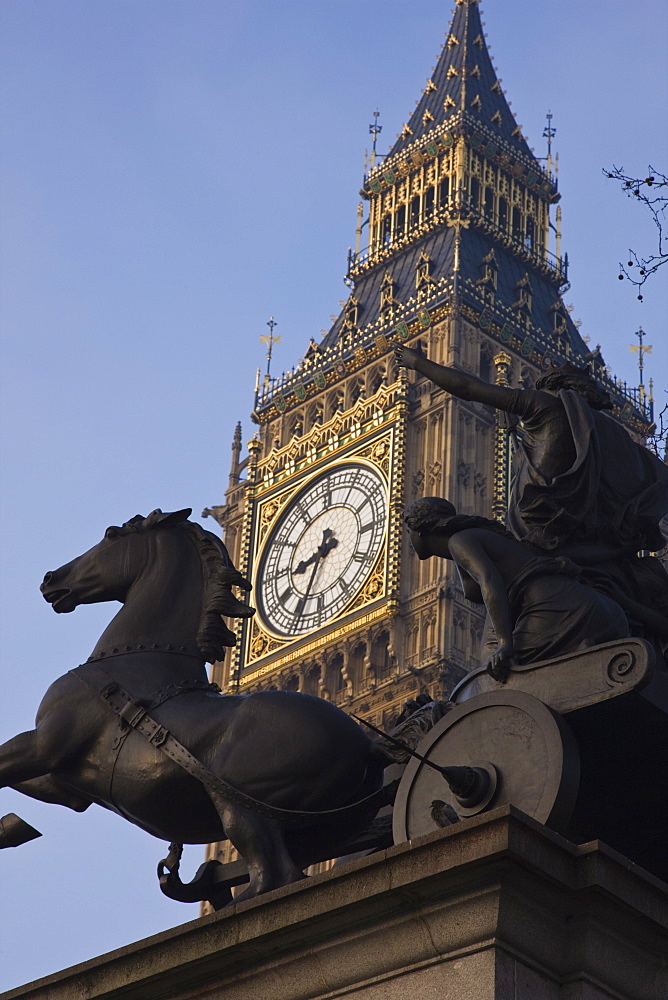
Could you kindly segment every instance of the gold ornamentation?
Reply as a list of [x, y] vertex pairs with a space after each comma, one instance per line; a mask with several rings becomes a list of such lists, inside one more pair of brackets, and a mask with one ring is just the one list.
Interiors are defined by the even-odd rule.
[[346, 613], [371, 603], [385, 594], [385, 553], [381, 552], [371, 575], [362, 589], [351, 605], [348, 608]]
[[262, 505], [260, 509], [259, 528], [259, 537], [258, 541], [262, 542], [279, 514], [285, 506], [294, 493], [294, 488]]
[[[336, 451], [340, 451], [357, 439], [373, 432], [383, 425], [392, 423], [396, 418], [395, 408], [406, 389], [399, 380], [390, 386], [380, 386], [376, 393], [367, 398], [360, 398], [348, 411], [336, 413], [327, 423], [315, 426], [301, 438], [296, 438], [283, 448], [272, 452], [258, 466], [256, 480], [256, 495], [274, 487], [283, 480], [295, 475]], [[276, 498], [282, 504], [290, 498], [286, 494], [284, 499]]]
[[391, 451], [390, 442], [388, 437], [384, 437], [379, 440], [374, 442], [367, 448], [359, 452], [359, 457], [367, 458], [383, 471], [385, 475], [389, 478], [390, 457]]
[[284, 644], [275, 639], [262, 630], [257, 621], [253, 618], [249, 645], [251, 660], [259, 659], [265, 655], [279, 648]]
[[[382, 618], [388, 619], [388, 605], [384, 604], [355, 619], [354, 623], [348, 623], [331, 631], [326, 630], [316, 636], [310, 642], [302, 644], [284, 643], [287, 648], [285, 654], [242, 677], [240, 682], [242, 686], [257, 680], [261, 676], [275, 672], [293, 662], [304, 658], [325, 646], [329, 645], [342, 638], [350, 639], [351, 629], [359, 630]], [[252, 663], [252, 658], [246, 661], [249, 667]]]

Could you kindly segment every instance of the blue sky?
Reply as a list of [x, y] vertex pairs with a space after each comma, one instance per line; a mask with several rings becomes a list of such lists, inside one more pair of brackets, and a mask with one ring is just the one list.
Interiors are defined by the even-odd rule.
[[[38, 701], [52, 679], [85, 659], [114, 609], [98, 605], [58, 618], [37, 591], [42, 575], [96, 543], [106, 526], [154, 509], [202, 508], [223, 501], [234, 425], [240, 418], [248, 441], [255, 368], [265, 362], [259, 339], [271, 314], [278, 320], [274, 372], [292, 366], [340, 308], [347, 248], [352, 242], [371, 113], [381, 110], [380, 151], [386, 150], [407, 119], [435, 63], [449, 23], [451, 7], [440, 0], [244, 0], [2, 0], [2, 398], [1, 402], [2, 514], [2, 740], [31, 727]], [[616, 280], [618, 260], [654, 244], [651, 221], [600, 172], [612, 163], [643, 175], [648, 164], [667, 170], [665, 4], [656, 0], [488, 0], [482, 5], [489, 46], [514, 112], [538, 155], [544, 155], [545, 113], [552, 110], [560, 162], [564, 240], [573, 288], [564, 297], [617, 376], [636, 382], [633, 332], [642, 324], [654, 349], [645, 366], [665, 400], [668, 349], [663, 336], [668, 300], [665, 274], [648, 282], [642, 305], [630, 285]], [[45, 833], [42, 839], [0, 856], [4, 919], [0, 934], [0, 990], [16, 985], [196, 916], [196, 909], [161, 898], [154, 871], [164, 845], [99, 808], [79, 815], [2, 790], [0, 814], [14, 810]], [[195, 869], [202, 852], [191, 848], [188, 861]]]

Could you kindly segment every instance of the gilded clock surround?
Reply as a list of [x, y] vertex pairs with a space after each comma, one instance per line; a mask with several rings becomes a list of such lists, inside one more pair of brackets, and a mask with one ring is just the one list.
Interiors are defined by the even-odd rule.
[[257, 618], [269, 632], [280, 638], [298, 638], [325, 626], [344, 614], [376, 563], [387, 529], [387, 482], [374, 466], [358, 460], [346, 460], [329, 465], [306, 481], [283, 508], [282, 514], [273, 520], [265, 543], [258, 555], [255, 566]]
[[334, 633], [341, 634], [342, 624], [354, 629], [363, 618], [365, 624], [396, 611], [398, 604], [398, 568], [400, 556], [400, 533], [396, 523], [402, 492], [403, 434], [406, 412], [404, 378], [389, 387], [382, 386], [370, 399], [360, 399], [350, 412], [337, 414], [327, 424], [313, 427], [309, 435], [295, 440], [257, 465], [254, 478], [254, 487], [248, 491], [246, 518], [248, 529], [245, 545], [251, 560], [251, 576], [255, 579], [271, 532], [291, 503], [323, 471], [356, 463], [373, 470], [381, 477], [387, 492], [387, 508], [381, 549], [362, 584], [343, 609], [314, 634], [289, 638], [274, 634], [257, 615], [247, 623], [236, 653], [241, 690], [266, 674], [280, 669], [301, 655], [309, 655], [328, 644]]

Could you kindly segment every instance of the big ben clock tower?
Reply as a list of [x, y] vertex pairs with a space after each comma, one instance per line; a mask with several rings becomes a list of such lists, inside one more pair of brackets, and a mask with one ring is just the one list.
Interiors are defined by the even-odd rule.
[[477, 0], [458, 0], [436, 68], [388, 155], [365, 176], [362, 195], [368, 210], [368, 246], [349, 255], [348, 302], [319, 346], [312, 342], [299, 366], [258, 389], [253, 417], [258, 429], [243, 460], [240, 426], [234, 436], [230, 482], [224, 506], [213, 508], [236, 566], [253, 581], [257, 616], [244, 623], [230, 661], [215, 666], [214, 678], [224, 690], [244, 693], [269, 688], [297, 690], [324, 697], [383, 726], [390, 724], [406, 700], [422, 691], [440, 699], [476, 661], [483, 612], [465, 599], [453, 568], [443, 560], [417, 561], [401, 528], [401, 509], [422, 494], [447, 497], [462, 512], [503, 518], [509, 485], [514, 436], [488, 407], [452, 398], [422, 377], [396, 369], [393, 344], [421, 345], [435, 362], [458, 367], [489, 382], [531, 387], [542, 370], [556, 363], [590, 364], [613, 398], [616, 416], [641, 435], [649, 422], [641, 399], [625, 393], [606, 375], [600, 355], [588, 352], [562, 301], [568, 268], [549, 244], [550, 209], [560, 199], [549, 162], [537, 160], [515, 121], [489, 57]]

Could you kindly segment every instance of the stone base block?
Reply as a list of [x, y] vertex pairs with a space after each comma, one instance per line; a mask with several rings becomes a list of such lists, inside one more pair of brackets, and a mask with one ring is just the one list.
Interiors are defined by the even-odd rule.
[[575, 846], [510, 807], [505, 807], [236, 906], [193, 921], [0, 996], [0, 1000], [271, 1000], [319, 1000], [350, 996], [358, 1000], [655, 1000], [668, 996], [668, 886], [598, 842]]

